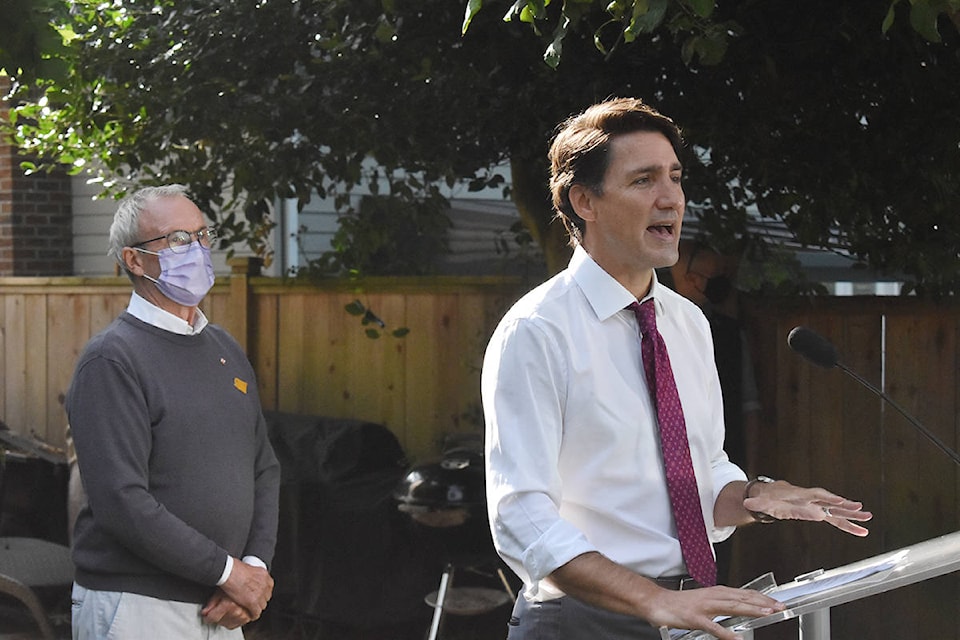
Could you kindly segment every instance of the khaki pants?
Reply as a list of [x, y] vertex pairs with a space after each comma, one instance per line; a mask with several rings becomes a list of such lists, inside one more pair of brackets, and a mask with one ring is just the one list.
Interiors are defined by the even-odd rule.
[[74, 640], [243, 640], [242, 629], [231, 630], [220, 626], [206, 624], [200, 614], [202, 605], [162, 600], [136, 594], [88, 590], [74, 583], [72, 595], [72, 636]]

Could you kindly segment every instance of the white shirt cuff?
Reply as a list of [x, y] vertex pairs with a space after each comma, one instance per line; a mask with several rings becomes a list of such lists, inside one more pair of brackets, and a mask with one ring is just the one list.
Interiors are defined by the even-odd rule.
[[267, 565], [259, 558], [252, 555], [248, 555], [243, 557], [242, 561], [246, 564], [260, 568], [267, 569]]
[[[216, 584], [216, 586], [221, 586], [228, 580], [233, 568], [234, 562], [234, 558], [228, 555], [224, 570], [219, 581]], [[266, 564], [259, 558], [253, 555], [243, 556], [242, 561], [246, 564], [265, 569], [267, 568]]]
[[228, 579], [232, 571], [234, 559], [228, 555], [223, 572], [219, 580], [216, 584], [216, 586], [222, 586]]

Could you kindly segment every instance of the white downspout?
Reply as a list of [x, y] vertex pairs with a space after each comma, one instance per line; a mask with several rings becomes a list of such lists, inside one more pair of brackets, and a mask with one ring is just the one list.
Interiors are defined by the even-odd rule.
[[298, 243], [299, 223], [298, 202], [296, 198], [284, 198], [282, 202], [282, 225], [284, 237], [283, 246], [283, 275], [293, 275], [300, 266], [299, 247]]

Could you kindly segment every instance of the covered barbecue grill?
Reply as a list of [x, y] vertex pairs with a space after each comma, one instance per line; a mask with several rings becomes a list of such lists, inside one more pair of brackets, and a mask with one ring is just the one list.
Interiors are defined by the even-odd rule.
[[[447, 529], [463, 526], [468, 529], [486, 529], [484, 469], [483, 454], [466, 447], [458, 447], [445, 452], [439, 461], [414, 467], [408, 471], [395, 492], [399, 510], [407, 514], [416, 522], [426, 526]], [[456, 536], [456, 532], [448, 532], [444, 537]]]
[[[444, 610], [461, 614], [476, 614], [489, 611], [514, 599], [513, 591], [507, 581], [495, 551], [487, 522], [484, 474], [484, 458], [479, 446], [461, 446], [448, 448], [439, 460], [411, 468], [398, 485], [394, 493], [398, 509], [413, 521], [424, 544], [440, 553], [445, 565], [438, 590], [427, 595], [425, 599], [435, 610], [428, 640], [436, 640]], [[502, 588], [494, 589], [479, 587], [451, 588], [455, 568], [465, 568], [481, 573], [487, 571], [498, 580]]]

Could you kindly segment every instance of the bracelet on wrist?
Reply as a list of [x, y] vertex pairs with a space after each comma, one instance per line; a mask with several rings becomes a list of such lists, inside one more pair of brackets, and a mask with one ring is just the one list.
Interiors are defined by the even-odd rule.
[[[775, 482], [772, 478], [761, 475], [753, 479], [748, 481], [744, 488], [743, 501], [751, 497], [750, 492], [751, 488], [757, 483], [768, 484]], [[778, 519], [766, 513], [750, 510], [745, 508], [755, 521], [760, 523], [767, 524], [777, 521]]]

